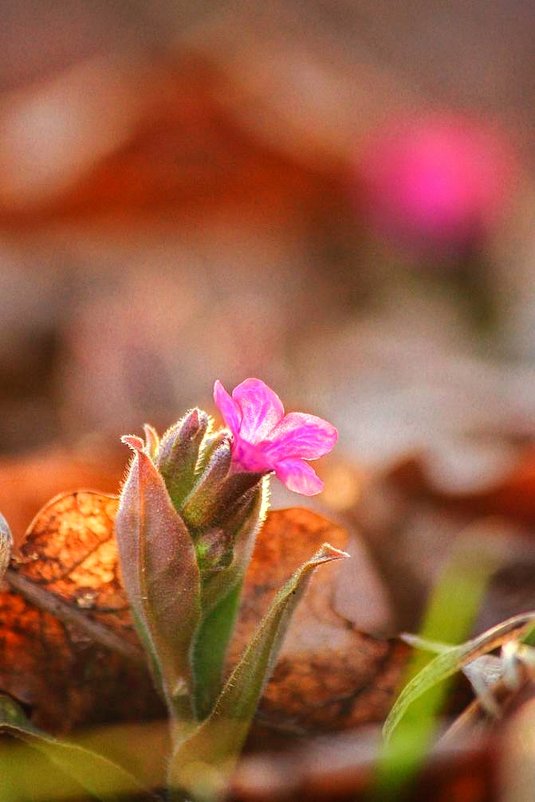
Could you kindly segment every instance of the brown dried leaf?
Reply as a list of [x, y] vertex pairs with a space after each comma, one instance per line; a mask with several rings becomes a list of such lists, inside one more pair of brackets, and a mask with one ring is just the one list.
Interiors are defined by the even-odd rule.
[[114, 535], [114, 526], [118, 505], [117, 497], [86, 491], [79, 491], [75, 493], [57, 496], [39, 513], [30, 525], [18, 556], [18, 573], [64, 598], [71, 599], [81, 608], [90, 610], [93, 616], [97, 618], [100, 611], [107, 624], [117, 629], [132, 631], [126, 598], [119, 578], [117, 546]]
[[[408, 649], [397, 641], [380, 640], [357, 631], [351, 621], [338, 613], [337, 590], [343, 578], [344, 564], [328, 565], [313, 578], [305, 596], [296, 610], [285, 639], [272, 679], [268, 684], [259, 710], [259, 720], [292, 731], [316, 731], [342, 729], [383, 719], [391, 704]], [[344, 529], [309, 510], [296, 508], [271, 512], [258, 537], [244, 589], [244, 605], [231, 651], [231, 661], [235, 661], [279, 588], [289, 576], [326, 541], [341, 549], [347, 548], [348, 535]]]
[[531, 446], [516, 449], [516, 463], [507, 466], [500, 477], [489, 482], [483, 487], [467, 490], [457, 487], [451, 488], [446, 481], [440, 481], [441, 476], [434, 476], [423, 454], [401, 462], [389, 475], [390, 481], [412, 497], [431, 500], [447, 505], [454, 511], [487, 515], [499, 515], [521, 524], [532, 526], [535, 522], [535, 447]]
[[[380, 734], [372, 730], [339, 733], [301, 741], [285, 751], [246, 756], [241, 761], [234, 776], [228, 802], [358, 802], [367, 802], [371, 799], [380, 798], [374, 786], [377, 773], [376, 763], [380, 749]], [[407, 802], [495, 802], [500, 784], [500, 770], [503, 764], [499, 757], [499, 741], [484, 739], [476, 743], [460, 737], [455, 745], [438, 745], [429, 756], [418, 778], [389, 799], [402, 799]], [[527, 766], [533, 765], [524, 752], [524, 778]], [[533, 782], [524, 787], [532, 790]], [[523, 801], [529, 797], [517, 797]]]
[[115, 493], [125, 469], [125, 459], [124, 450], [110, 448], [97, 439], [94, 443], [78, 446], [74, 451], [54, 447], [26, 455], [14, 457], [4, 457], [0, 462], [0, 511], [9, 523], [16, 543], [21, 542], [29, 522], [48, 501], [57, 494], [83, 487], [97, 487], [104, 492]]
[[504, 472], [495, 476], [492, 482], [480, 482], [477, 487], [466, 488], [450, 474], [437, 470], [437, 463], [420, 454], [392, 466], [384, 473], [370, 478], [357, 505], [348, 515], [359, 528], [387, 586], [395, 617], [394, 630], [418, 631], [430, 591], [444, 568], [459, 538], [479, 540], [481, 550], [500, 550], [500, 564], [489, 584], [474, 631], [480, 632], [535, 605], [535, 542], [533, 538], [533, 524], [535, 520], [535, 461], [533, 449], [518, 448], [516, 461]]
[[120, 582], [114, 530], [118, 499], [88, 491], [57, 496], [40, 512], [31, 524], [19, 553], [18, 561], [8, 570], [0, 597], [0, 688], [30, 707], [34, 723], [56, 732], [64, 732], [76, 726], [116, 720], [129, 720], [163, 714], [148, 676], [131, 622], [126, 599]]

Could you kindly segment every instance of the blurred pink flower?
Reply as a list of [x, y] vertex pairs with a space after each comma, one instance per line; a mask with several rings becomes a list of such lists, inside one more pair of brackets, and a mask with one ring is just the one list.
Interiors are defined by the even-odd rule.
[[309, 464], [304, 460], [315, 460], [331, 451], [337, 440], [338, 434], [335, 427], [321, 418], [305, 413], [290, 413], [285, 415], [282, 400], [260, 379], [249, 378], [236, 387], [231, 396], [218, 380], [214, 386], [214, 400], [233, 436], [233, 463], [239, 470], [258, 472], [273, 472], [290, 490], [309, 496], [319, 493], [323, 488], [323, 483]]
[[371, 138], [361, 154], [357, 170], [363, 182], [367, 207], [375, 222], [384, 232], [407, 238], [462, 246], [485, 233], [502, 213], [512, 190], [516, 169], [516, 160], [511, 144], [490, 125], [483, 122], [449, 114], [434, 114], [419, 119], [399, 120]]

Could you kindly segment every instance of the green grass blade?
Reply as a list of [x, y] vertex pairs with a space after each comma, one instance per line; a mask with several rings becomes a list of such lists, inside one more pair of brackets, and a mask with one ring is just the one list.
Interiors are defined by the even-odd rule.
[[447, 679], [473, 660], [490, 652], [514, 638], [521, 638], [523, 634], [533, 627], [529, 626], [535, 621], [535, 612], [527, 612], [513, 617], [459, 646], [453, 647], [435, 657], [404, 687], [388, 716], [383, 729], [385, 738], [389, 740], [407, 711], [414, 702], [435, 685]]
[[[408, 668], [406, 684], [391, 711], [384, 726], [385, 743], [378, 761], [376, 789], [380, 799], [396, 799], [402, 787], [412, 779], [419, 769], [431, 744], [437, 725], [437, 718], [444, 704], [449, 686], [448, 679], [468, 660], [474, 645], [470, 642], [461, 646], [452, 646], [434, 657], [423, 652], [416, 652]], [[451, 555], [433, 592], [419, 636], [423, 641], [435, 641], [455, 644], [462, 643], [470, 633], [490, 578], [500, 563], [503, 555], [503, 541], [491, 537], [486, 529], [481, 537], [478, 526], [466, 530], [457, 540]]]
[[[112, 802], [131, 797], [150, 799], [154, 797], [132, 774], [103, 756], [78, 745], [56, 739], [32, 725], [18, 705], [8, 697], [0, 695], [0, 731], [15, 737], [39, 753], [60, 770], [53, 798], [57, 800], [80, 796], [81, 789], [93, 798], [102, 802]], [[0, 752], [0, 766], [7, 769], [6, 783], [2, 791], [2, 802], [20, 799], [17, 787], [17, 777], [23, 781], [29, 765], [38, 766], [34, 760], [27, 761], [27, 750], [9, 751], [8, 759]], [[39, 796], [40, 782], [38, 775], [32, 778], [31, 799], [50, 800], [51, 784], [54, 780], [47, 776], [42, 788], [44, 796]], [[64, 782], [68, 777], [73, 783]], [[48, 767], [47, 775], [51, 774]]]

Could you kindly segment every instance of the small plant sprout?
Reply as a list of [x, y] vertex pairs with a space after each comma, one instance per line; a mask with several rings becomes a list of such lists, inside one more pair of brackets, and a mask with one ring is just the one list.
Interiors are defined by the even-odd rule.
[[152, 427], [145, 426], [145, 440], [133, 435], [122, 439], [134, 452], [121, 494], [116, 529], [123, 579], [138, 634], [147, 654], [154, 680], [169, 710], [173, 743], [169, 767], [169, 786], [176, 791], [197, 799], [216, 798], [226, 781], [243, 744], [265, 683], [268, 679], [292, 613], [316, 566], [348, 555], [327, 543], [297, 570], [278, 594], [225, 683], [225, 658], [239, 608], [242, 585], [258, 531], [266, 515], [269, 474], [274, 473], [290, 489], [309, 496], [321, 491], [323, 484], [307, 461], [318, 458], [332, 450], [338, 436], [334, 426], [317, 417], [303, 413], [285, 414], [281, 400], [263, 381], [251, 378], [243, 382], [229, 395], [218, 381], [213, 394], [228, 428], [217, 430], [207, 413], [194, 408], [160, 438]]

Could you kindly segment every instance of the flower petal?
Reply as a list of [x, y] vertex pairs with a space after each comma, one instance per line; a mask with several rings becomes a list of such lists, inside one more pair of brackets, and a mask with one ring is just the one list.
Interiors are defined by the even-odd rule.
[[255, 444], [267, 438], [272, 430], [284, 416], [284, 407], [278, 396], [261, 380], [254, 378], [249, 378], [237, 386], [232, 393], [232, 397], [241, 410], [242, 416], [240, 431], [240, 437], [250, 443]]
[[241, 424], [241, 411], [238, 405], [231, 396], [225, 389], [220, 381], [216, 380], [214, 387], [214, 401], [222, 415], [227, 426], [236, 437], [239, 432]]
[[289, 490], [308, 496], [315, 495], [322, 491], [324, 484], [309, 464], [300, 459], [288, 459], [278, 462], [275, 468], [275, 472], [280, 481], [284, 483]]
[[276, 461], [283, 459], [297, 457], [304, 459], [316, 459], [331, 451], [338, 438], [337, 429], [331, 424], [316, 416], [298, 412], [287, 414], [272, 431], [269, 436], [269, 444], [265, 444], [264, 449], [270, 459]]

